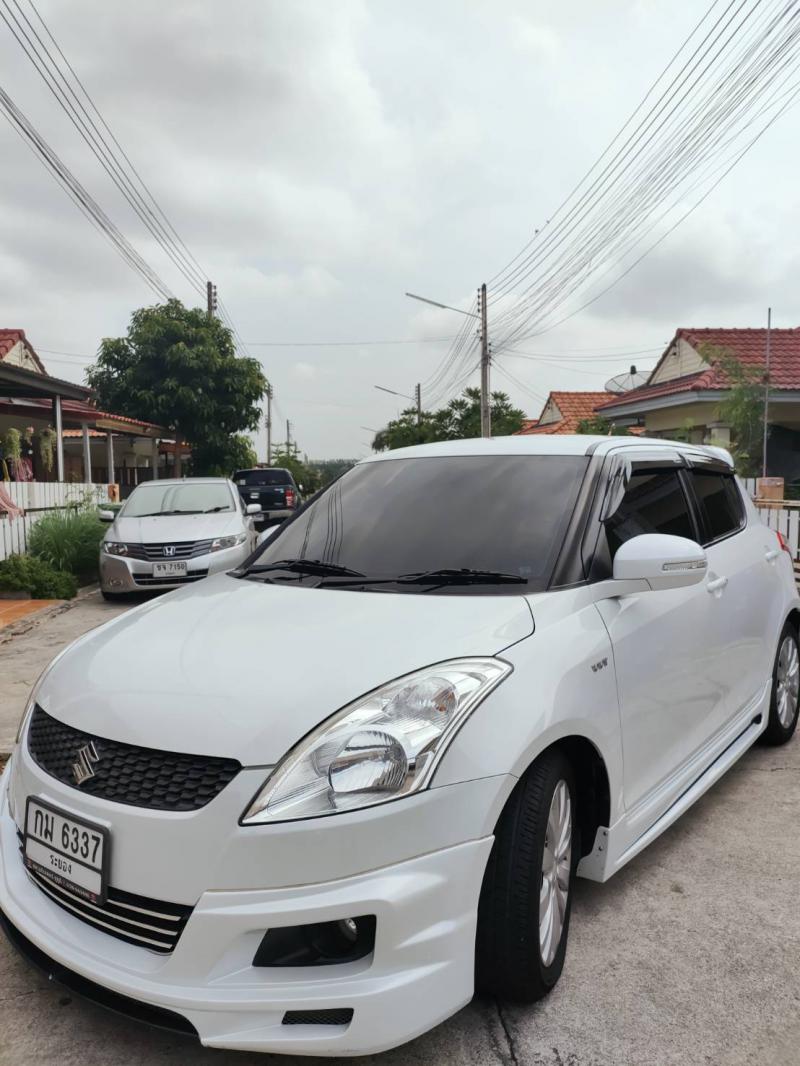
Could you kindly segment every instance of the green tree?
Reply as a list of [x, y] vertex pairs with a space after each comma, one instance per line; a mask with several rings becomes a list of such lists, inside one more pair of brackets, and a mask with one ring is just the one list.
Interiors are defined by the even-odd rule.
[[[416, 407], [403, 410], [400, 416], [377, 433], [373, 441], [373, 449], [377, 451], [390, 450], [416, 444], [447, 440], [480, 437], [480, 390], [474, 387], [466, 389], [462, 395], [452, 400], [444, 407], [432, 412], [423, 410], [418, 424]], [[503, 392], [493, 392], [491, 398], [492, 435], [497, 436], [511, 435], [521, 428], [525, 416], [522, 410], [512, 406], [509, 396]]]
[[592, 417], [580, 420], [577, 425], [576, 430], [578, 434], [600, 435], [613, 436], [625, 436], [630, 435], [628, 427], [615, 425], [603, 417], [598, 415]]
[[237, 357], [230, 331], [201, 309], [188, 309], [175, 299], [164, 304], [135, 310], [125, 337], [103, 339], [97, 360], [86, 372], [87, 381], [95, 391], [99, 407], [168, 427], [177, 440], [186, 440], [192, 447], [192, 467], [196, 474], [226, 468], [230, 454], [238, 448], [231, 440], [237, 434], [259, 427], [262, 400], [268, 386], [260, 365], [255, 359]]
[[228, 477], [234, 472], [241, 469], [249, 469], [257, 466], [258, 458], [250, 438], [244, 434], [232, 434], [228, 440], [226, 447], [223, 462], [213, 463], [202, 472], [206, 475]]
[[719, 368], [729, 387], [726, 397], [720, 404], [720, 420], [731, 428], [731, 450], [739, 474], [744, 477], [758, 476], [762, 470], [765, 384], [763, 367], [744, 364], [734, 356], [730, 350], [723, 347], [704, 345], [699, 350], [705, 361]]
[[318, 478], [319, 486], [322, 489], [355, 465], [357, 460], [353, 459], [331, 459], [329, 460], [313, 460], [308, 464]]

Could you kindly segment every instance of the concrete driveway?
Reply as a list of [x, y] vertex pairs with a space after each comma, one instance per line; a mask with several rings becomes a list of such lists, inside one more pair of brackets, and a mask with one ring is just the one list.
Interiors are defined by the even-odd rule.
[[[432, 1032], [402, 1048], [367, 1061], [390, 1066], [457, 1064], [524, 1066], [797, 1066], [800, 1061], [800, 831], [800, 738], [784, 749], [755, 748], [672, 829], [605, 886], [578, 881], [567, 964], [561, 983], [548, 1000], [533, 1008], [518, 1008], [478, 1000]], [[38, 1066], [57, 1062], [63, 1066], [254, 1066], [267, 1060], [255, 1055], [205, 1050], [192, 1041], [142, 1027], [94, 1007], [50, 984], [0, 942], [0, 1066]], [[31, 674], [46, 649], [52, 655], [78, 625], [107, 617], [113, 609], [90, 604], [69, 622], [68, 613], [43, 622], [39, 629], [0, 646], [0, 669], [16, 671], [15, 663], [29, 663]], [[10, 725], [13, 714], [3, 685], [3, 722]], [[16, 713], [25, 699], [20, 687]]]

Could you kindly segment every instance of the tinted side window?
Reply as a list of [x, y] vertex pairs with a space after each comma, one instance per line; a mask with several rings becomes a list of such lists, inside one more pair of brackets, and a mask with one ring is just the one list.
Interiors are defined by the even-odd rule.
[[692, 472], [692, 481], [704, 520], [705, 530], [704, 543], [710, 543], [737, 531], [743, 524], [744, 512], [738, 489], [732, 477], [719, 474], [705, 473], [696, 470]]
[[647, 472], [633, 473], [618, 511], [605, 522], [609, 547], [612, 558], [622, 543], [640, 534], [659, 533], [681, 536], [694, 540], [696, 536], [687, 501], [677, 471], [672, 470], [661, 472]]

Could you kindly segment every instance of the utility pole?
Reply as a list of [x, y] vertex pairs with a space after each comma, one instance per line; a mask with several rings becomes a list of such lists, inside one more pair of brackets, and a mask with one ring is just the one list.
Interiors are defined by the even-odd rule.
[[217, 288], [211, 281], [207, 281], [206, 291], [207, 293], [207, 314], [209, 321], [215, 316], [217, 309]]
[[266, 394], [267, 398], [266, 428], [267, 442], [267, 452], [266, 456], [267, 462], [267, 466], [271, 466], [272, 446], [272, 413], [271, 408], [273, 391], [271, 383], [267, 385], [267, 390]]
[[763, 418], [762, 470], [762, 477], [767, 478], [767, 453], [768, 431], [768, 423], [770, 388], [771, 309], [772, 308], [768, 308], [765, 356], [765, 384]]
[[484, 282], [480, 290], [479, 302], [480, 320], [481, 360], [480, 367], [481, 371], [480, 398], [481, 428], [481, 436], [487, 438], [491, 437], [490, 365], [490, 352], [488, 336], [487, 313], [487, 288]]
[[286, 446], [287, 454], [291, 455], [291, 424], [288, 418], [286, 421]]
[[422, 407], [421, 400], [421, 383], [418, 383], [415, 387], [415, 399], [417, 411], [417, 426], [420, 428], [421, 424]]

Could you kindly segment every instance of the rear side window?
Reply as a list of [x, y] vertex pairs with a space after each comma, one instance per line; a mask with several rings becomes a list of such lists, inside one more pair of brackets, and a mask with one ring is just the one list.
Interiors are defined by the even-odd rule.
[[260, 487], [293, 485], [294, 481], [288, 470], [276, 468], [243, 470], [234, 473], [233, 478], [237, 485], [247, 487]]
[[676, 535], [695, 540], [696, 535], [687, 500], [677, 471], [644, 471], [633, 474], [619, 508], [605, 523], [610, 553], [612, 558], [622, 543], [640, 534], [655, 533]]
[[734, 533], [742, 527], [744, 520], [744, 509], [739, 491], [732, 476], [705, 472], [694, 470], [691, 474], [693, 487], [698, 500], [704, 527], [703, 543], [708, 544]]

